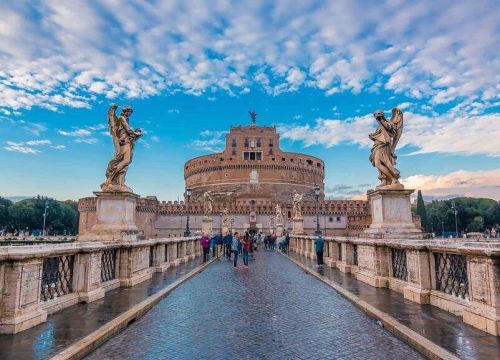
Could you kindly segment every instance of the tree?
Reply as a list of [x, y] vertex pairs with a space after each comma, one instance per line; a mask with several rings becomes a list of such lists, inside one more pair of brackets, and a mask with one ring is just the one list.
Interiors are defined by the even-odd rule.
[[9, 230], [10, 223], [9, 210], [10, 206], [12, 205], [12, 201], [9, 200], [4, 198], [0, 197], [0, 231], [3, 230]]
[[417, 203], [416, 214], [420, 216], [421, 223], [422, 229], [426, 232], [430, 232], [431, 230], [428, 222], [426, 209], [422, 194], [422, 193], [419, 189], [417, 197]]

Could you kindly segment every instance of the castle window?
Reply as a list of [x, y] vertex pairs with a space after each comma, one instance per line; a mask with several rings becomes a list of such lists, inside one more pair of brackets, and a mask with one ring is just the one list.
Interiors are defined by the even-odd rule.
[[235, 156], [236, 154], [236, 148], [233, 148], [232, 151], [232, 155]]
[[318, 168], [321, 168], [321, 163], [318, 162], [317, 165]]
[[232, 140], [232, 147], [236, 147], [237, 145], [236, 140], [234, 137]]
[[244, 147], [247, 148], [249, 147], [249, 140], [250, 139], [246, 138], [244, 140]]
[[273, 148], [271, 148], [273, 147], [269, 148], [269, 155], [273, 155]]
[[282, 157], [282, 161], [285, 161], [287, 159], [283, 158]]
[[329, 222], [333, 222], [333, 217], [329, 217]]
[[305, 161], [307, 162], [307, 164], [312, 166], [313, 165], [313, 161], [309, 159]]
[[273, 147], [273, 139], [269, 139], [269, 147]]
[[336, 219], [337, 222], [340, 222], [341, 221], [341, 217], [339, 216], [337, 216]]
[[259, 138], [257, 138], [256, 145], [256, 147], [261, 147], [261, 139]]
[[257, 160], [262, 160], [262, 152], [258, 151], [246, 151], [244, 152], [243, 153], [243, 159], [246, 160], [254, 161]]

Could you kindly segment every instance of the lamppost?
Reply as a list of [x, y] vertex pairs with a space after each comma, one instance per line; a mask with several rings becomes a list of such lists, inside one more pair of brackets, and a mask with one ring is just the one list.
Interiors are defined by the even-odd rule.
[[192, 190], [189, 186], [187, 189], [186, 187], [186, 213], [187, 217], [186, 224], [186, 228], [184, 234], [185, 237], [187, 237], [191, 235], [189, 223], [190, 217], [189, 204], [190, 206], [190, 198], [192, 194]]
[[455, 201], [452, 201], [451, 207], [455, 217], [455, 222], [456, 238], [458, 238], [458, 226], [457, 217], [458, 211], [456, 207]]
[[316, 199], [316, 230], [315, 235], [319, 236], [321, 233], [319, 219], [319, 198], [321, 191], [320, 187], [318, 186], [317, 185], [314, 189], [314, 191]]
[[47, 215], [48, 206], [48, 200], [46, 200], [45, 203], [45, 205], [43, 217], [43, 223], [42, 236], [45, 236], [46, 219]]

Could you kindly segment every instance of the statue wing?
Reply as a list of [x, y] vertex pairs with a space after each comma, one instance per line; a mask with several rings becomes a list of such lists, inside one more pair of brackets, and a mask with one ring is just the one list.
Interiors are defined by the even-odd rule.
[[393, 108], [392, 111], [392, 116], [390, 120], [393, 126], [395, 132], [395, 136], [394, 136], [391, 147], [392, 153], [395, 154], [395, 150], [400, 138], [403, 131], [403, 115], [402, 111], [398, 108]]
[[115, 159], [118, 154], [119, 154], [120, 150], [120, 146], [119, 141], [116, 135], [116, 129], [118, 121], [118, 119], [115, 113], [116, 109], [116, 105], [113, 105], [109, 108], [108, 113], [108, 122], [110, 134], [113, 140], [114, 147], [115, 151]]

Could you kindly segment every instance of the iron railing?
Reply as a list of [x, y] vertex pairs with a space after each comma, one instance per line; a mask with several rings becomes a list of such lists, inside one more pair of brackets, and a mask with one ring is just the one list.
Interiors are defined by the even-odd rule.
[[466, 299], [468, 299], [468, 286], [467, 263], [466, 257], [463, 255], [444, 253], [434, 253], [436, 278], [436, 289], [445, 293]]
[[357, 245], [353, 245], [353, 263], [356, 267], [358, 264], [358, 249]]
[[393, 277], [401, 280], [408, 281], [407, 261], [406, 254], [406, 249], [399, 249], [391, 248], [392, 267]]
[[45, 258], [43, 262], [41, 285], [41, 301], [47, 301], [73, 292], [73, 279], [74, 255], [67, 255], [64, 256]]
[[101, 259], [101, 282], [106, 282], [112, 280], [116, 278], [116, 265], [117, 249], [103, 251]]

